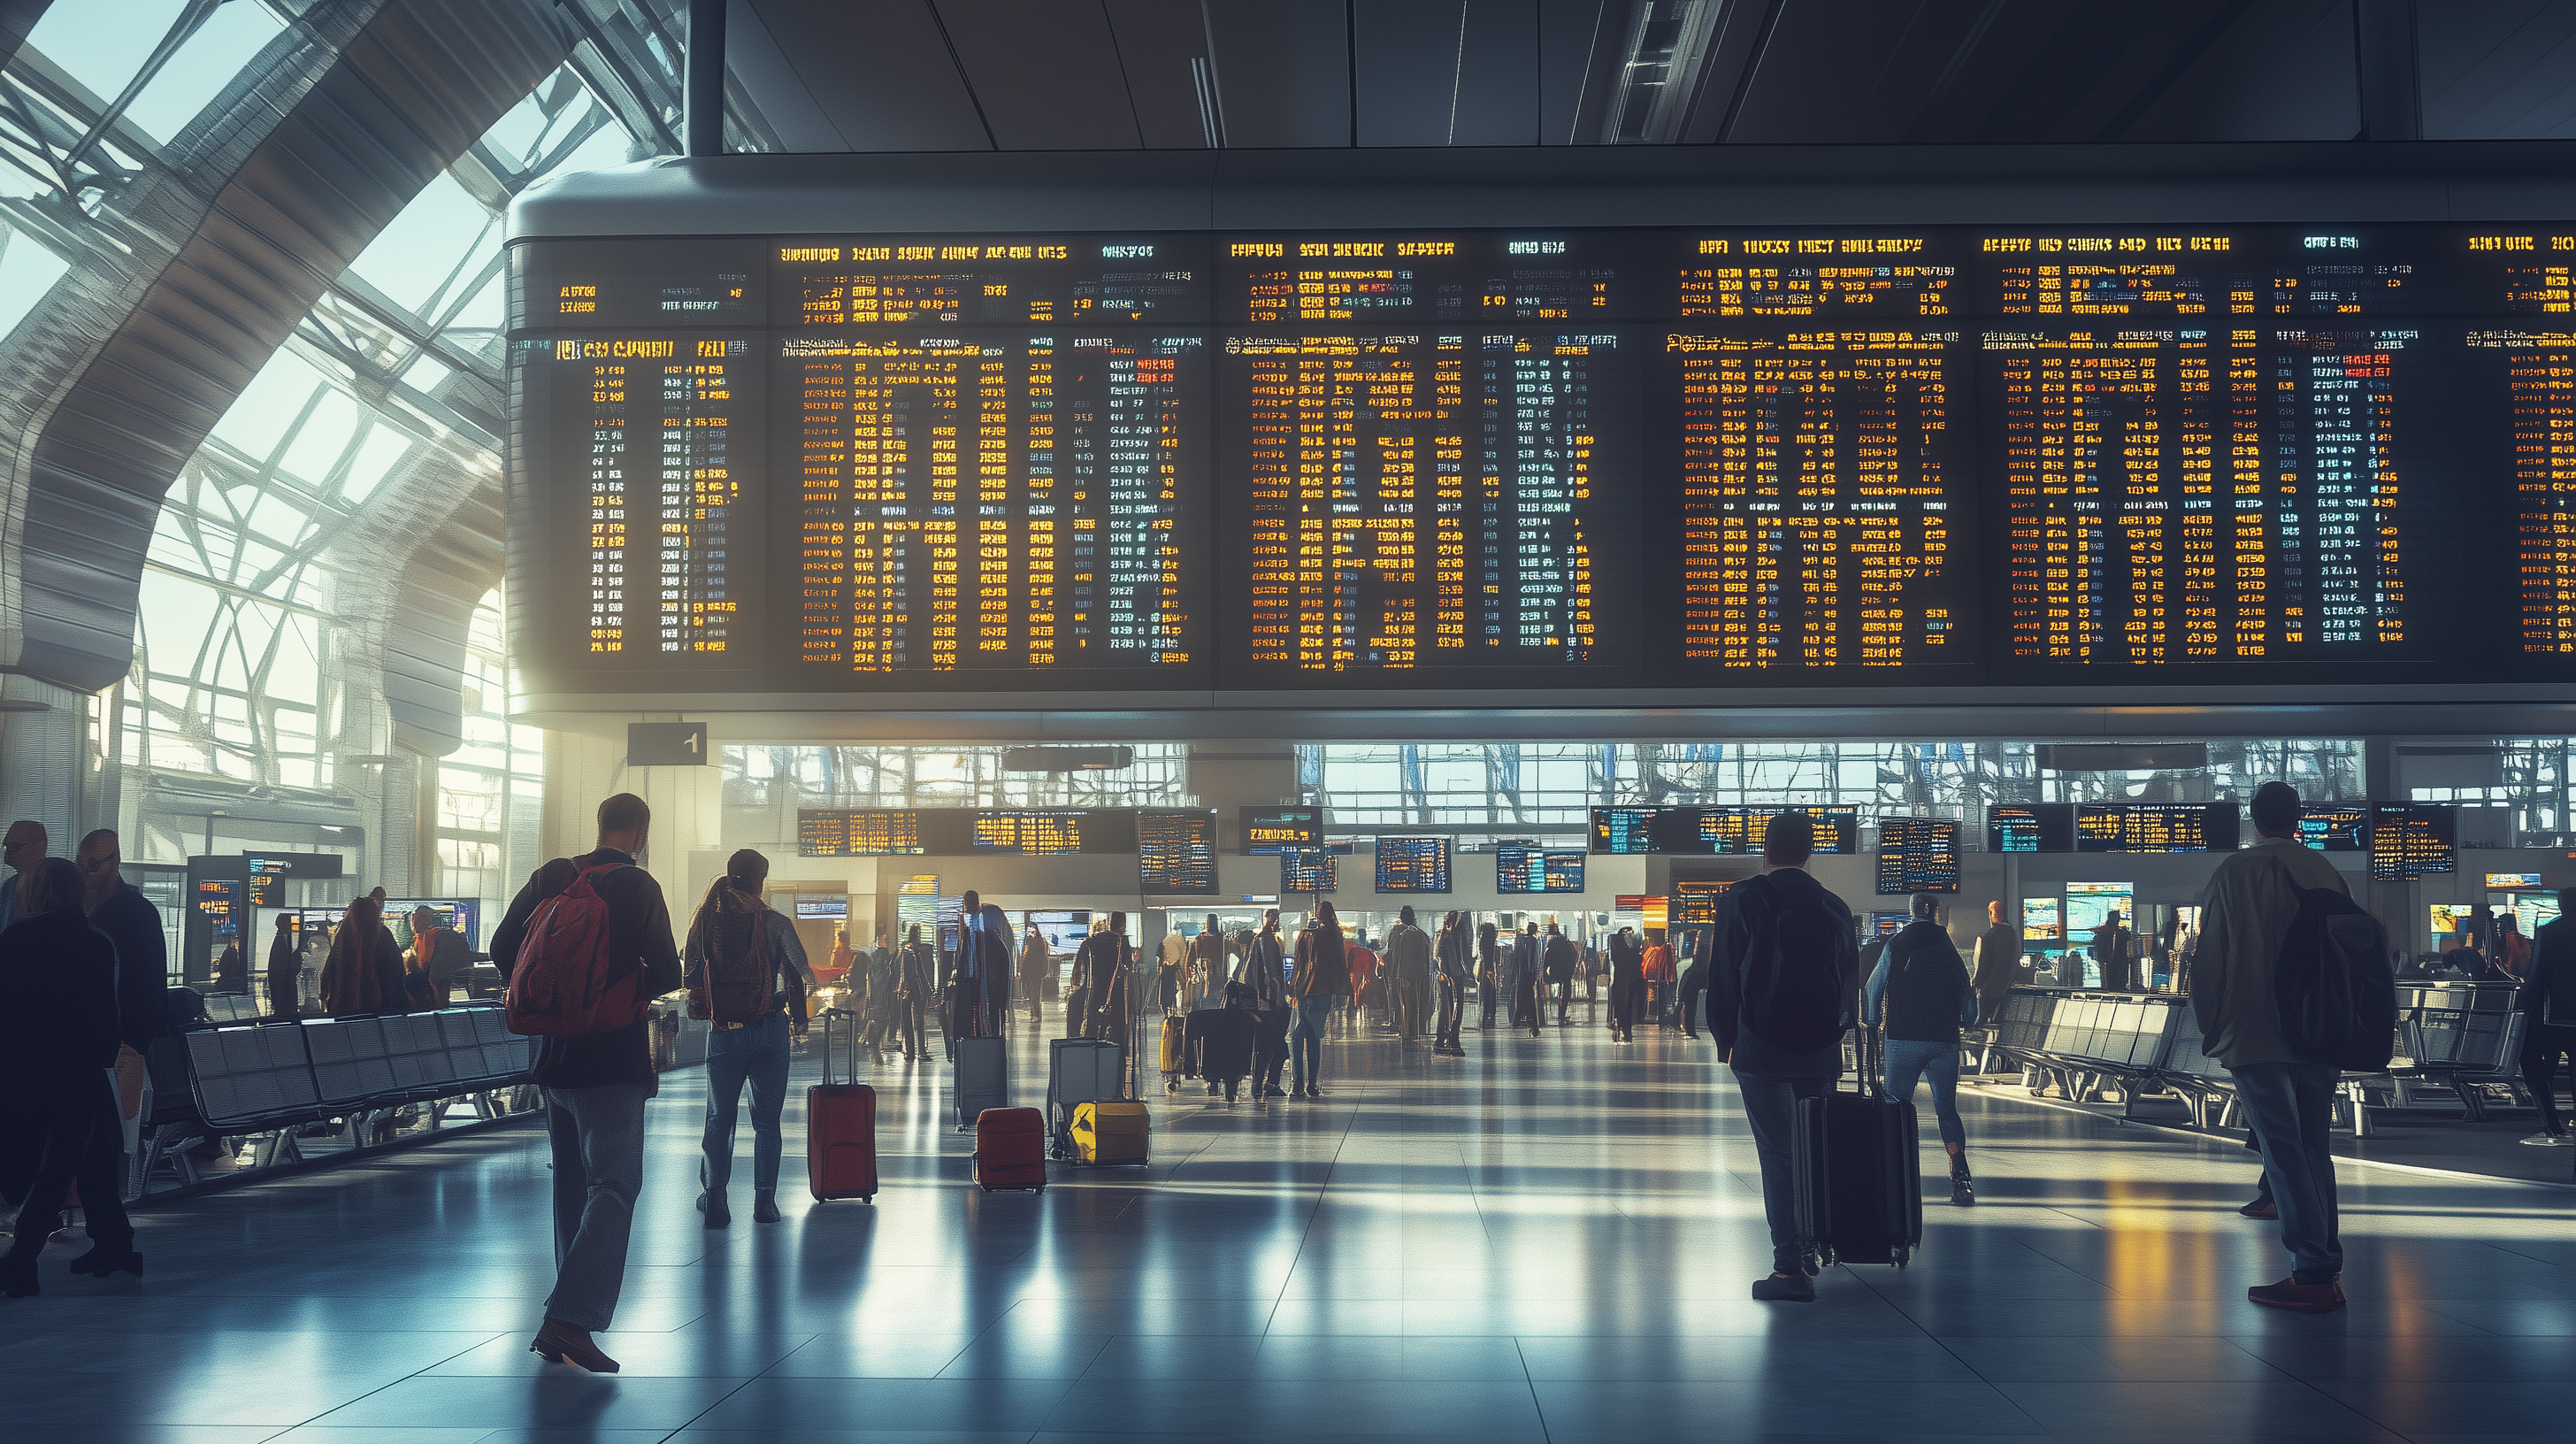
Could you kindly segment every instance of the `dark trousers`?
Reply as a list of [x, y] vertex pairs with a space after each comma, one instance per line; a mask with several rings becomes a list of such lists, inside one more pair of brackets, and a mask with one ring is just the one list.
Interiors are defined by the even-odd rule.
[[1067, 996], [1064, 1024], [1064, 1036], [1068, 1038], [1089, 1038], [1089, 1008], [1091, 989], [1086, 986], [1072, 989]]
[[1680, 996], [1678, 1009], [1681, 1029], [1687, 1034], [1695, 1033], [1698, 1021], [1695, 1016], [1701, 999], [1705, 996], [1706, 990], [1704, 986], [1699, 988], [1685, 990]]
[[2293, 1256], [2296, 1280], [2305, 1283], [2329, 1283], [2340, 1273], [2343, 1261], [2329, 1127], [2338, 1070], [2326, 1064], [2266, 1063], [2228, 1069], [2236, 1083], [2239, 1101], [2258, 1143], [2279, 1216], [2284, 1244]]
[[1776, 1078], [1736, 1072], [1735, 1076], [1751, 1130], [1761, 1177], [1764, 1208], [1774, 1252], [1774, 1272], [1797, 1273], [1808, 1246], [1796, 1212], [1792, 1157], [1797, 1100], [1822, 1096], [1831, 1085], [1826, 1078]]
[[1256, 1012], [1258, 1021], [1251, 1075], [1256, 1098], [1278, 1089], [1289, 1058], [1289, 1043], [1287, 1032], [1291, 1015], [1287, 1007]]
[[63, 1204], [75, 1179], [79, 1185], [87, 1231], [93, 1243], [115, 1254], [130, 1246], [134, 1233], [121, 1199], [122, 1124], [115, 1092], [104, 1070], [89, 1069], [70, 1077], [41, 1080], [21, 1093], [12, 1106], [31, 1110], [20, 1132], [21, 1146], [30, 1151], [33, 1163], [9, 1258], [15, 1260], [40, 1254], [51, 1234], [60, 1227]]
[[1429, 1022], [1429, 980], [1407, 978], [1397, 981], [1394, 988], [1400, 1034], [1407, 1042], [1419, 1038]]
[[1544, 1022], [1544, 983], [1533, 973], [1520, 983], [1514, 1005], [1515, 1023], [1525, 1022], [1536, 1035]]
[[1502, 990], [1497, 986], [1490, 983], [1479, 984], [1481, 1010], [1479, 1024], [1480, 1029], [1489, 1029], [1494, 1025]]
[[916, 1058], [926, 1058], [925, 1030], [926, 1026], [925, 1000], [916, 995], [908, 997], [899, 997], [895, 1004], [895, 1018], [900, 1048]]
[[1453, 977], [1444, 975], [1437, 980], [1440, 998], [1435, 1046], [1453, 1048], [1459, 1047], [1463, 1001], [1461, 984]]
[[1638, 1011], [1639, 997], [1644, 987], [1642, 980], [1614, 979], [1609, 990], [1609, 998], [1614, 1036], [1624, 1036], [1632, 1032]]
[[2545, 1026], [2535, 1017], [2530, 1019], [2519, 1063], [2526, 1086], [2534, 1096], [2543, 1130], [2552, 1133], [2563, 1131], [2555, 1094], [2556, 1074], [2564, 1061], [2572, 1076], [2576, 1076], [2576, 1027]]

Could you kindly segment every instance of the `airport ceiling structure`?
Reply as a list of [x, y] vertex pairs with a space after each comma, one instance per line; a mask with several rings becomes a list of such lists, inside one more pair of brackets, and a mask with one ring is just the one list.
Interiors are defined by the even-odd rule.
[[[153, 788], [281, 788], [328, 812], [354, 791], [400, 791], [401, 758], [452, 754], [471, 715], [504, 709], [467, 657], [476, 613], [500, 583], [499, 219], [517, 193], [546, 176], [682, 151], [689, 0], [0, 0], [0, 675], [24, 736], [76, 751], [80, 699], [123, 689], [112, 723], [153, 734], [136, 753]], [[2576, 123], [2576, 3], [2564, 0], [1319, 0], [731, 0], [724, 148], [748, 152], [1222, 151], [1528, 147], [2112, 147], [2249, 141], [2382, 143], [2562, 139]]]

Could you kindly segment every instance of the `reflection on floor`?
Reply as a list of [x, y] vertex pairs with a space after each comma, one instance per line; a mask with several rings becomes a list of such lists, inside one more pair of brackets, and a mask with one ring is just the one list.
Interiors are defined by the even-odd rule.
[[[149, 1282], [97, 1285], [48, 1256], [41, 1297], [0, 1304], [5, 1436], [24, 1441], [769, 1441], [1415, 1435], [1484, 1441], [1708, 1438], [2177, 1440], [2567, 1438], [2576, 1255], [2567, 1191], [2352, 1167], [2344, 1171], [2349, 1313], [2290, 1317], [2246, 1305], [2243, 1288], [2287, 1272], [2274, 1229], [2235, 1216], [2255, 1173], [2242, 1148], [1984, 1096], [1965, 1102], [1984, 1203], [1966, 1212], [1936, 1201], [1915, 1267], [1829, 1271], [1816, 1305], [1756, 1305], [1746, 1291], [1768, 1258], [1744, 1120], [1705, 1045], [1648, 1030], [1630, 1047], [1581, 1026], [1543, 1039], [1470, 1034], [1467, 1060], [1436, 1059], [1375, 1038], [1334, 1043], [1322, 1102], [1225, 1105], [1155, 1085], [1151, 1168], [1058, 1175], [1043, 1197], [975, 1193], [928, 1069], [881, 1068], [885, 1191], [874, 1204], [813, 1204], [802, 1191], [800, 1058], [781, 1225], [749, 1222], [746, 1135], [729, 1231], [706, 1232], [692, 1208], [702, 1075], [675, 1073], [651, 1113], [651, 1154], [611, 1378], [546, 1366], [524, 1350], [550, 1276], [542, 1137], [510, 1131], [170, 1206], [143, 1219]], [[1037, 1038], [1017, 1048], [1023, 1102], [1044, 1088]]]

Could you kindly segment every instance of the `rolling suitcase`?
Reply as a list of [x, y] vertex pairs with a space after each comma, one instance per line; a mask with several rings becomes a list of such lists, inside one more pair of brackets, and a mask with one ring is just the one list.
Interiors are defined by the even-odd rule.
[[957, 1038], [952, 1069], [952, 1091], [959, 1131], [973, 1129], [984, 1110], [1010, 1107], [1009, 1060], [1006, 1038], [998, 1036]]
[[1045, 1120], [1054, 1138], [1056, 1158], [1071, 1158], [1075, 1154], [1071, 1131], [1073, 1109], [1082, 1102], [1123, 1097], [1126, 1054], [1124, 1045], [1106, 1040], [1070, 1038], [1050, 1040], [1050, 1073]]
[[1177, 1013], [1163, 1017], [1160, 1044], [1160, 1070], [1165, 1076], [1167, 1092], [1177, 1092], [1179, 1085], [1179, 1077], [1188, 1071], [1186, 1053], [1186, 1020]]
[[1802, 1232], [1825, 1263], [1906, 1265], [1922, 1239], [1922, 1205], [1916, 1113], [1912, 1101], [1887, 1098], [1881, 1085], [1882, 1071], [1874, 1032], [1863, 1031], [1858, 1053], [1859, 1092], [1829, 1089], [1819, 1097], [1798, 1100], [1792, 1143], [1795, 1205]]
[[1122, 1164], [1142, 1165], [1148, 1163], [1149, 1117], [1144, 1103], [1120, 1100], [1098, 1100], [1075, 1105], [1071, 1134], [1078, 1162], [1085, 1165]]
[[[847, 1010], [833, 1009], [824, 1012], [823, 1081], [809, 1089], [807, 1116], [809, 1188], [817, 1201], [853, 1198], [872, 1200], [879, 1187], [875, 1135], [875, 1090], [855, 1081], [856, 1026]], [[851, 1082], [834, 1082], [831, 1035], [836, 1020], [844, 1030]]]
[[970, 1158], [970, 1177], [987, 1193], [1004, 1188], [1022, 1188], [1041, 1193], [1046, 1183], [1046, 1124], [1036, 1108], [990, 1108], [977, 1117], [975, 1126], [976, 1146]]

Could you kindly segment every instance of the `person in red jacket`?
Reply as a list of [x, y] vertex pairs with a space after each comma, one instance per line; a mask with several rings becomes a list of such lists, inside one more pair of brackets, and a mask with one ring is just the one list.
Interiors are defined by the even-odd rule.
[[1677, 976], [1672, 949], [1659, 938], [1644, 949], [1642, 972], [1647, 988], [1647, 1014], [1659, 1028], [1663, 1027]]

